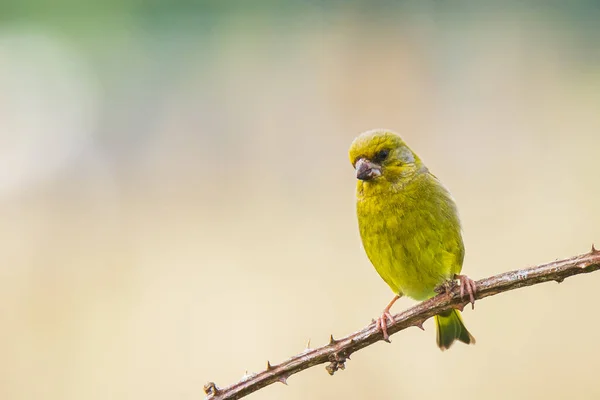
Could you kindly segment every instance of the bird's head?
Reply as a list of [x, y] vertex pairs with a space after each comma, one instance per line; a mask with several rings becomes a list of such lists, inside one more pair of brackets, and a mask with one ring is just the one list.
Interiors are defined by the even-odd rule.
[[392, 131], [384, 129], [375, 129], [363, 133], [354, 140], [349, 151], [349, 157], [352, 164], [356, 170], [356, 177], [360, 180], [374, 183], [384, 181], [395, 183], [411, 177], [423, 167], [421, 161], [415, 153], [409, 148], [398, 134]]

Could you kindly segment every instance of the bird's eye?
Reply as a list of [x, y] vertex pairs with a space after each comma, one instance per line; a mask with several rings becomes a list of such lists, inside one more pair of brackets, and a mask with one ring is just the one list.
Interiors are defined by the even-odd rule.
[[387, 158], [389, 154], [389, 150], [388, 149], [384, 149], [382, 150], [381, 150], [376, 153], [374, 161], [378, 162], [382, 162], [383, 161]]

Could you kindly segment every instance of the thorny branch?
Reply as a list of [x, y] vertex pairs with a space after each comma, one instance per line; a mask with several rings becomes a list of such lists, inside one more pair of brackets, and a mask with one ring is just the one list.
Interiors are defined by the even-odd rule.
[[[329, 344], [318, 348], [306, 350], [277, 365], [268, 362], [265, 371], [245, 377], [240, 381], [224, 388], [219, 388], [212, 382], [207, 383], [204, 388], [208, 400], [238, 399], [278, 381], [285, 384], [290, 376], [301, 371], [317, 365], [329, 362], [326, 369], [331, 376], [338, 370], [345, 368], [345, 362], [350, 359], [351, 354], [374, 343], [383, 339], [382, 333], [376, 329], [373, 322], [365, 328], [341, 339], [335, 339], [331, 335]], [[596, 250], [593, 245], [591, 252], [570, 258], [528, 268], [504, 273], [477, 281], [476, 300], [515, 289], [550, 281], [562, 282], [566, 278], [575, 275], [592, 272], [600, 269], [600, 250]], [[453, 308], [462, 309], [469, 301], [461, 298], [458, 289], [455, 285], [450, 291], [436, 296], [394, 316], [394, 323], [387, 326], [390, 335], [413, 326], [421, 328], [427, 319], [443, 311]]]

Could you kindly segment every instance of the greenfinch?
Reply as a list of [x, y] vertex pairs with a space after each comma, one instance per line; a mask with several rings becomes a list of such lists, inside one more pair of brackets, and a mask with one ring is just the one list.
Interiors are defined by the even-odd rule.
[[[476, 288], [474, 281], [460, 274], [464, 257], [464, 248], [459, 217], [455, 203], [450, 193], [406, 144], [398, 134], [389, 130], [377, 129], [362, 133], [353, 142], [349, 151], [350, 160], [356, 171], [357, 184], [356, 193], [356, 208], [360, 234], [365, 252], [378, 273], [396, 295], [377, 320], [377, 328], [382, 331], [384, 340], [389, 341], [387, 330], [388, 322], [394, 322], [390, 310], [395, 301], [404, 295], [419, 301], [436, 296], [436, 289], [459, 279], [461, 296], [467, 292], [473, 305]], [[441, 350], [447, 349], [457, 340], [468, 344], [475, 343], [475, 339], [466, 328], [458, 310], [453, 309], [435, 316], [437, 344]]]

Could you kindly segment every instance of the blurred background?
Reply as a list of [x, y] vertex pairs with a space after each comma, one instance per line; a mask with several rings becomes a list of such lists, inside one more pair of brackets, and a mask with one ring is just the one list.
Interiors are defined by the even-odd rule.
[[[467, 253], [463, 272], [476, 278], [586, 252], [594, 241], [600, 245], [599, 195], [600, 97], [600, 7], [596, 1], [553, 2], [335, 1], [108, 1], [85, 4], [73, 1], [1, 0], [0, 9], [0, 399], [198, 399], [207, 380], [223, 387], [264, 368], [267, 358], [275, 364], [303, 350], [308, 338], [315, 347], [362, 328], [378, 315], [393, 295], [371, 266], [361, 247], [354, 211], [355, 176], [346, 154], [352, 139], [364, 130], [381, 127], [397, 130], [454, 194], [462, 216]], [[478, 341], [476, 346], [457, 345], [442, 354], [436, 346], [432, 321], [392, 337], [392, 344], [379, 343], [355, 354], [345, 370], [331, 378], [321, 365], [290, 378], [288, 386], [274, 385], [251, 395], [254, 399], [406, 398], [483, 399], [600, 398], [597, 296], [599, 273], [488, 298], [463, 316]], [[407, 299], [396, 303], [395, 313], [415, 303]]]

